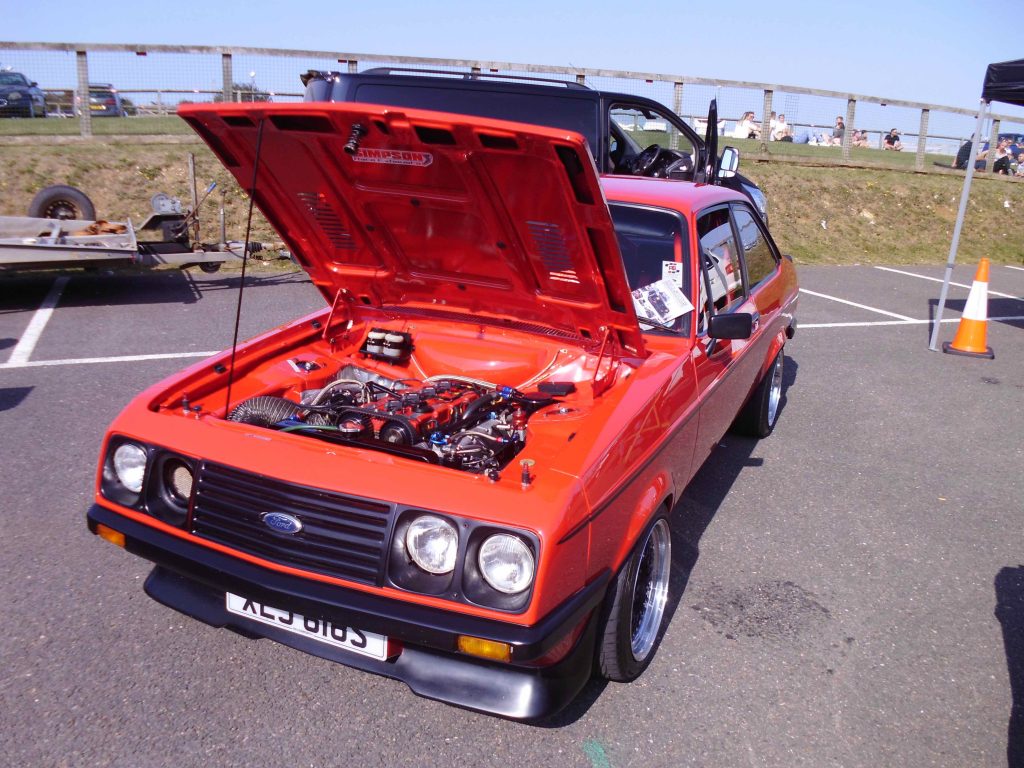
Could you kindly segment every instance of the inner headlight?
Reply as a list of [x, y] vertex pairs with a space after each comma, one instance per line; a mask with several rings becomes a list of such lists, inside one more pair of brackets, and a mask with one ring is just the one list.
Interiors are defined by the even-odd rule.
[[16, 92], [11, 92], [6, 96], [10, 100], [18, 100], [22, 98], [22, 93], [14, 91]]
[[454, 526], [442, 518], [426, 514], [414, 520], [407, 530], [405, 538], [407, 551], [417, 566], [431, 574], [441, 574], [450, 573], [455, 567], [458, 545], [458, 534]]
[[124, 443], [115, 450], [113, 457], [113, 466], [118, 480], [125, 488], [134, 493], [141, 493], [147, 460], [147, 455], [144, 449], [134, 443]]
[[531, 585], [534, 577], [535, 563], [533, 554], [529, 547], [517, 536], [502, 533], [493, 535], [486, 539], [480, 548], [478, 555], [478, 563], [483, 577], [490, 586], [504, 594], [515, 594], [523, 591]]
[[187, 505], [191, 496], [194, 482], [194, 477], [191, 467], [183, 461], [171, 460], [164, 465], [164, 481], [174, 500], [181, 504]]

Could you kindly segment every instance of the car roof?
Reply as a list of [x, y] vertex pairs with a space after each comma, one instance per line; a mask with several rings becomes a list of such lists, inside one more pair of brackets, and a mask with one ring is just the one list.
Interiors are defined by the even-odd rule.
[[685, 214], [698, 212], [712, 205], [731, 201], [746, 202], [747, 198], [735, 191], [722, 186], [655, 178], [628, 176], [601, 176], [602, 187], [609, 202], [623, 202], [669, 208]]

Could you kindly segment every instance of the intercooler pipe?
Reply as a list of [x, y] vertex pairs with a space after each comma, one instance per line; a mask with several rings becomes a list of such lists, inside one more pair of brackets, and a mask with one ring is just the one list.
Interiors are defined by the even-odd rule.
[[274, 396], [257, 396], [244, 401], [234, 408], [228, 416], [228, 420], [266, 427], [270, 427], [286, 419], [293, 418], [300, 412], [300, 405], [288, 399]]

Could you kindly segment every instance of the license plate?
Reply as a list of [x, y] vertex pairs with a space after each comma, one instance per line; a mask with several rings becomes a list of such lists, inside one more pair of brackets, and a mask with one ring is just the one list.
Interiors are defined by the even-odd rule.
[[369, 632], [319, 619], [305, 617], [297, 613], [277, 608], [231, 593], [226, 593], [226, 607], [229, 612], [321, 643], [384, 661], [388, 656], [388, 642], [386, 636]]

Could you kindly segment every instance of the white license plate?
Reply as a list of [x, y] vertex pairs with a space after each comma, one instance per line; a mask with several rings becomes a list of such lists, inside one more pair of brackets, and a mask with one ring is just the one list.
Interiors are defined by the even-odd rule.
[[297, 613], [273, 607], [230, 593], [226, 593], [226, 607], [229, 612], [313, 640], [332, 646], [381, 660], [388, 658], [388, 642], [386, 636], [332, 623], [324, 620], [305, 617]]

